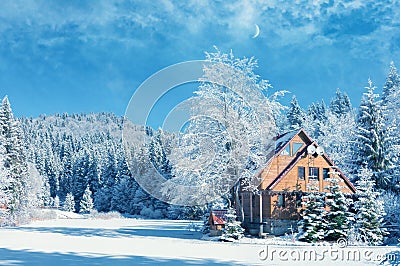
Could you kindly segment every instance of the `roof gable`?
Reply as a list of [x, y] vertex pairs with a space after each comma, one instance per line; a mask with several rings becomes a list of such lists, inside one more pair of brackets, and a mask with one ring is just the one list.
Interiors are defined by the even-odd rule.
[[[282, 180], [296, 165], [299, 161], [307, 155], [307, 149], [311, 144], [318, 148], [318, 144], [314, 141], [307, 135], [303, 129], [298, 130], [289, 132], [279, 136], [276, 139], [276, 146], [275, 153], [263, 169], [269, 168], [275, 158], [281, 155], [281, 153], [293, 140], [297, 135], [306, 144], [295, 154], [291, 157], [286, 165], [281, 169], [279, 171], [275, 178], [271, 179], [264, 185], [265, 189], [274, 189]], [[343, 180], [350, 190], [354, 193], [356, 192], [356, 188], [354, 186], [341, 170], [338, 168], [326, 153], [319, 156], [322, 156], [328, 165], [335, 168], [339, 174], [340, 178]]]
[[211, 210], [209, 219], [209, 223], [215, 225], [224, 225], [225, 223], [226, 218], [227, 210]]

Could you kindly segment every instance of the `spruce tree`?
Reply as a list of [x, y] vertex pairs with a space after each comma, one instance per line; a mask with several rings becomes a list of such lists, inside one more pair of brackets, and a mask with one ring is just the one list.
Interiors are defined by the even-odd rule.
[[337, 89], [335, 97], [331, 100], [329, 108], [331, 112], [337, 116], [338, 117], [345, 115], [351, 112], [352, 112], [352, 107], [350, 99], [346, 93], [342, 93], [339, 88]]
[[74, 197], [72, 193], [68, 193], [66, 196], [65, 201], [63, 206], [63, 210], [69, 212], [75, 212], [75, 202]]
[[297, 100], [296, 96], [293, 96], [291, 101], [290, 104], [289, 110], [287, 112], [286, 116], [288, 124], [288, 129], [291, 130], [298, 129], [302, 127], [306, 116], [304, 111], [300, 106]]
[[395, 165], [388, 174], [392, 177], [391, 178], [388, 188], [393, 191], [400, 191], [400, 168], [399, 166], [400, 150], [397, 148], [400, 147], [400, 138], [398, 137], [400, 134], [400, 127], [398, 126], [400, 123], [400, 77], [394, 64], [394, 62], [391, 62], [389, 72], [384, 86], [382, 92], [382, 107], [384, 119], [384, 129], [385, 133], [391, 144], [388, 148], [388, 152], [393, 160], [393, 164]]
[[88, 184], [87, 186], [82, 197], [82, 199], [80, 202], [80, 208], [79, 212], [82, 213], [89, 213], [93, 210], [93, 206], [92, 193], [90, 190], [90, 188]]
[[308, 107], [307, 112], [307, 116], [304, 117], [303, 125], [302, 126], [306, 131], [309, 134], [315, 139], [317, 139], [323, 133], [321, 130], [321, 126], [326, 123], [328, 112], [327, 113], [327, 108], [324, 101], [322, 100], [321, 102], [313, 103]]
[[54, 198], [53, 202], [52, 203], [53, 207], [58, 209], [60, 206], [60, 200], [58, 196], [56, 195]]
[[223, 229], [223, 233], [221, 237], [221, 240], [228, 241], [232, 241], [237, 240], [243, 237], [244, 233], [244, 229], [241, 227], [241, 223], [237, 220], [236, 210], [234, 208], [230, 207], [227, 211], [225, 222], [225, 228]]
[[397, 69], [393, 61], [390, 64], [390, 69], [383, 88], [382, 91], [382, 101], [384, 105], [391, 104], [389, 103], [393, 100], [393, 96], [400, 93], [400, 77], [398, 73]]
[[27, 176], [28, 168], [25, 155], [21, 129], [18, 121], [14, 119], [10, 103], [7, 96], [3, 100], [0, 109], [0, 134], [2, 137], [3, 160], [7, 182], [8, 200], [6, 206], [9, 213], [9, 222], [12, 224], [16, 224], [21, 222], [27, 218], [27, 215], [29, 204], [27, 197]]
[[355, 216], [355, 226], [354, 224], [355, 233], [358, 239], [370, 245], [378, 245], [383, 243], [383, 237], [386, 233], [386, 230], [382, 226], [383, 216], [385, 215], [384, 210], [383, 201], [378, 200], [379, 192], [375, 192], [374, 185], [375, 181], [372, 179], [373, 175], [372, 171], [364, 167], [360, 172], [360, 179], [356, 183], [358, 199], [354, 202]]
[[385, 128], [384, 121], [384, 117], [381, 108], [381, 101], [378, 99], [379, 95], [374, 93], [375, 87], [370, 79], [366, 88], [367, 91], [363, 95], [356, 121], [356, 129], [354, 143], [352, 146], [352, 154], [351, 158], [352, 164], [352, 174], [357, 175], [361, 168], [366, 167], [372, 170], [375, 183], [378, 188], [386, 188], [390, 183], [389, 181], [390, 171], [393, 166], [393, 157], [391, 154], [391, 139]]
[[326, 220], [326, 211], [324, 207], [325, 203], [324, 195], [318, 192], [318, 187], [309, 184], [308, 188], [310, 192], [309, 192], [302, 197], [302, 204], [304, 208], [302, 211], [302, 220], [299, 221], [299, 228], [300, 234], [299, 239], [308, 242], [316, 242], [320, 240], [324, 239], [327, 227]]
[[342, 192], [337, 178], [329, 178], [329, 186], [326, 188], [330, 191], [326, 195], [327, 199], [326, 204], [328, 207], [328, 211], [326, 214], [327, 230], [324, 237], [328, 240], [336, 240], [340, 238], [346, 238], [349, 230], [350, 223], [353, 217], [350, 211], [349, 213], [349, 207], [351, 203], [351, 199], [347, 199]]
[[0, 227], [7, 224], [9, 220], [9, 210], [7, 207], [9, 203], [10, 197], [8, 174], [6, 169], [4, 165], [4, 154], [3, 137], [0, 133]]

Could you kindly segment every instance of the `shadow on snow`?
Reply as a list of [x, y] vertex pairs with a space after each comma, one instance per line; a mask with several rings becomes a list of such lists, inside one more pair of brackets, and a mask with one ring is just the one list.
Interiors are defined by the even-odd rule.
[[202, 233], [197, 231], [189, 231], [187, 228], [188, 224], [184, 223], [177, 223], [179, 224], [165, 225], [158, 224], [139, 226], [141, 225], [131, 226], [127, 226], [113, 229], [101, 228], [86, 228], [64, 227], [25, 227], [15, 228], [12, 230], [18, 230], [32, 232], [52, 233], [65, 235], [69, 236], [102, 237], [116, 238], [137, 236], [144, 237], [163, 237], [167, 238], [190, 239], [199, 239], [202, 237]]
[[35, 266], [50, 265], [56, 265], [60, 266], [71, 265], [111, 265], [178, 265], [232, 265], [232, 263], [222, 263], [212, 260], [194, 260], [166, 259], [138, 256], [120, 256], [122, 257], [110, 256], [94, 257], [81, 255], [72, 253], [46, 253], [23, 250], [18, 251], [0, 248], [0, 265], [8, 265], [12, 266], [27, 265]]

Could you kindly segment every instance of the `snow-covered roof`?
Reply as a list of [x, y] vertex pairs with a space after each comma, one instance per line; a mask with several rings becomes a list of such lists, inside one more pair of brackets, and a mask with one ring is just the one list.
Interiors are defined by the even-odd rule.
[[227, 212], [227, 210], [212, 210], [210, 214], [210, 219], [211, 217], [212, 224], [217, 225], [224, 225], [225, 223], [226, 216]]
[[279, 153], [282, 148], [286, 146], [286, 144], [298, 134], [300, 130], [292, 130], [294, 131], [290, 131], [276, 137], [275, 148], [275, 154]]

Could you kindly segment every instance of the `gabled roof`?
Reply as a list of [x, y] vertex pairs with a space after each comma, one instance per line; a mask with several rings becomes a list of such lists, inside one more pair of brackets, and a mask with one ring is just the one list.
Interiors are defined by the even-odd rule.
[[[297, 153], [286, 167], [277, 175], [275, 179], [271, 180], [271, 181], [266, 187], [267, 190], [273, 189], [286, 175], [296, 164], [304, 155], [307, 151], [307, 148], [311, 145], [318, 147], [318, 144], [309, 137], [303, 129], [299, 129], [297, 130], [291, 131], [276, 137], [276, 147], [275, 152], [271, 158], [268, 161], [265, 167], [263, 167], [263, 170], [269, 166], [274, 158], [275, 158], [283, 151], [293, 138], [301, 133], [308, 139], [310, 143], [304, 147], [301, 151]], [[321, 156], [323, 156], [327, 162], [337, 170], [344, 181], [355, 194], [356, 189], [354, 186], [341, 170], [338, 168], [326, 153]]]
[[225, 223], [226, 218], [227, 210], [212, 210], [210, 213], [210, 217], [209, 222], [212, 222], [213, 225], [224, 225]]
[[279, 154], [280, 152], [300, 131], [301, 130], [294, 130], [285, 133], [281, 135], [278, 135], [275, 139], [275, 154]]

